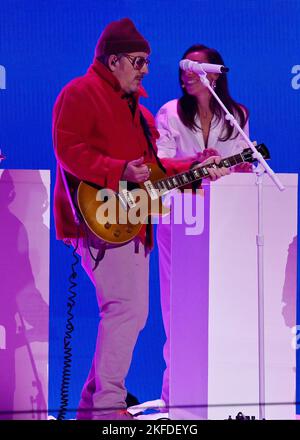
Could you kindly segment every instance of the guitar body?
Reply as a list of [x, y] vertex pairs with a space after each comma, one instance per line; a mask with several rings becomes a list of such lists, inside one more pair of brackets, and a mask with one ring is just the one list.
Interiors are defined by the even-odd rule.
[[[164, 215], [169, 213], [169, 209], [163, 206], [162, 196], [174, 189], [184, 187], [188, 184], [199, 181], [200, 179], [209, 177], [208, 168], [219, 166], [228, 168], [243, 162], [255, 162], [256, 160], [253, 156], [252, 148], [246, 148], [242, 152], [230, 157], [222, 159], [219, 165], [214, 164], [198, 165], [187, 171], [170, 177], [156, 164], [147, 164], [150, 171], [150, 178], [141, 184], [135, 184], [128, 182], [120, 182], [119, 192], [116, 193], [109, 189], [101, 188], [89, 183], [81, 182], [77, 191], [77, 203], [83, 219], [91, 231], [100, 239], [111, 244], [122, 244], [131, 241], [140, 231], [143, 225], [147, 223], [151, 215]], [[270, 155], [268, 149], [263, 143], [255, 147], [259, 154], [265, 159], [269, 159]]]
[[[77, 205], [86, 224], [93, 233], [99, 238], [108, 243], [115, 244], [121, 244], [131, 241], [140, 231], [143, 225], [148, 222], [151, 215], [165, 215], [169, 213], [169, 209], [164, 208], [161, 196], [153, 200], [149, 194], [149, 186], [153, 182], [166, 178], [166, 175], [158, 165], [151, 163], [147, 165], [150, 170], [150, 177], [148, 181], [141, 184], [133, 184], [124, 182], [123, 188], [121, 185], [118, 193], [81, 181], [77, 191]], [[127, 190], [130, 190], [131, 205], [127, 203], [123, 192], [127, 183]], [[119, 194], [124, 196], [120, 199]], [[148, 192], [145, 186], [148, 185]]]

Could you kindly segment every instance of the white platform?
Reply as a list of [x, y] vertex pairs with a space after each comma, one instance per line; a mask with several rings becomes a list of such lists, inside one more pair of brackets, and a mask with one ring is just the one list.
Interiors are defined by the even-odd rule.
[[[257, 226], [257, 197], [256, 176], [251, 174], [233, 174], [210, 184], [203, 185], [205, 195], [201, 202], [204, 206], [201, 233], [195, 236], [186, 236], [186, 225], [172, 225], [172, 261], [171, 340], [170, 405], [176, 407], [170, 409], [170, 419], [224, 419], [231, 415], [235, 417], [238, 412], [258, 418], [259, 387], [258, 354], [257, 252], [256, 242]], [[281, 193], [267, 175], [263, 180], [263, 205], [265, 246], [264, 263], [265, 287], [265, 392], [267, 405], [266, 419], [295, 419], [295, 375], [296, 353], [293, 347], [293, 328], [296, 324], [297, 212], [297, 174], [278, 174], [286, 189]]]

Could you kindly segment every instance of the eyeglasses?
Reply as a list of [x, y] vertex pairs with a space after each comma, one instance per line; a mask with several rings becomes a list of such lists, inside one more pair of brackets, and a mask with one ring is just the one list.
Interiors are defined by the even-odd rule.
[[149, 57], [147, 58], [140, 56], [134, 56], [124, 53], [125, 54], [121, 54], [120, 57], [126, 57], [132, 65], [135, 70], [141, 70], [144, 66], [146, 63], [147, 67], [150, 63], [150, 59]]

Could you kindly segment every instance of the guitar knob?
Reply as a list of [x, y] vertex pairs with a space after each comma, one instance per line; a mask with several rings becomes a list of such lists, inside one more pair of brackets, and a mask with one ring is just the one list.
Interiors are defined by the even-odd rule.
[[113, 235], [117, 238], [120, 236], [121, 232], [118, 228], [116, 231], [114, 231]]
[[108, 222], [103, 226], [107, 229], [109, 229], [111, 226], [112, 225]]

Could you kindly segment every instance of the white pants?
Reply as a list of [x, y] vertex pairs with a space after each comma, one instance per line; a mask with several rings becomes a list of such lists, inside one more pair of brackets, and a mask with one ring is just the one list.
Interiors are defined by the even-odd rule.
[[[81, 256], [81, 264], [95, 286], [100, 313], [100, 320], [94, 356], [91, 368], [82, 392], [77, 417], [90, 419], [97, 416], [97, 408], [103, 414], [107, 413], [119, 408], [126, 408], [125, 400], [127, 393], [125, 386], [125, 379], [129, 369], [135, 344], [139, 333], [145, 325], [148, 313], [148, 302], [149, 256], [145, 257], [143, 248], [140, 244], [139, 253], [135, 253], [133, 242], [121, 247], [107, 250], [103, 259], [95, 270], [93, 270], [95, 264], [88, 249], [85, 239], [80, 239], [78, 251]], [[93, 255], [97, 256], [97, 249], [90, 247]], [[87, 410], [80, 412], [80, 408]]]
[[161, 399], [168, 405], [169, 403], [169, 371], [170, 349], [170, 278], [171, 256], [171, 224], [165, 224], [159, 223], [157, 226], [157, 241], [159, 253], [159, 264], [160, 286], [160, 294], [162, 314], [163, 321], [166, 337], [166, 341], [163, 350], [163, 354], [166, 366], [163, 376]]

